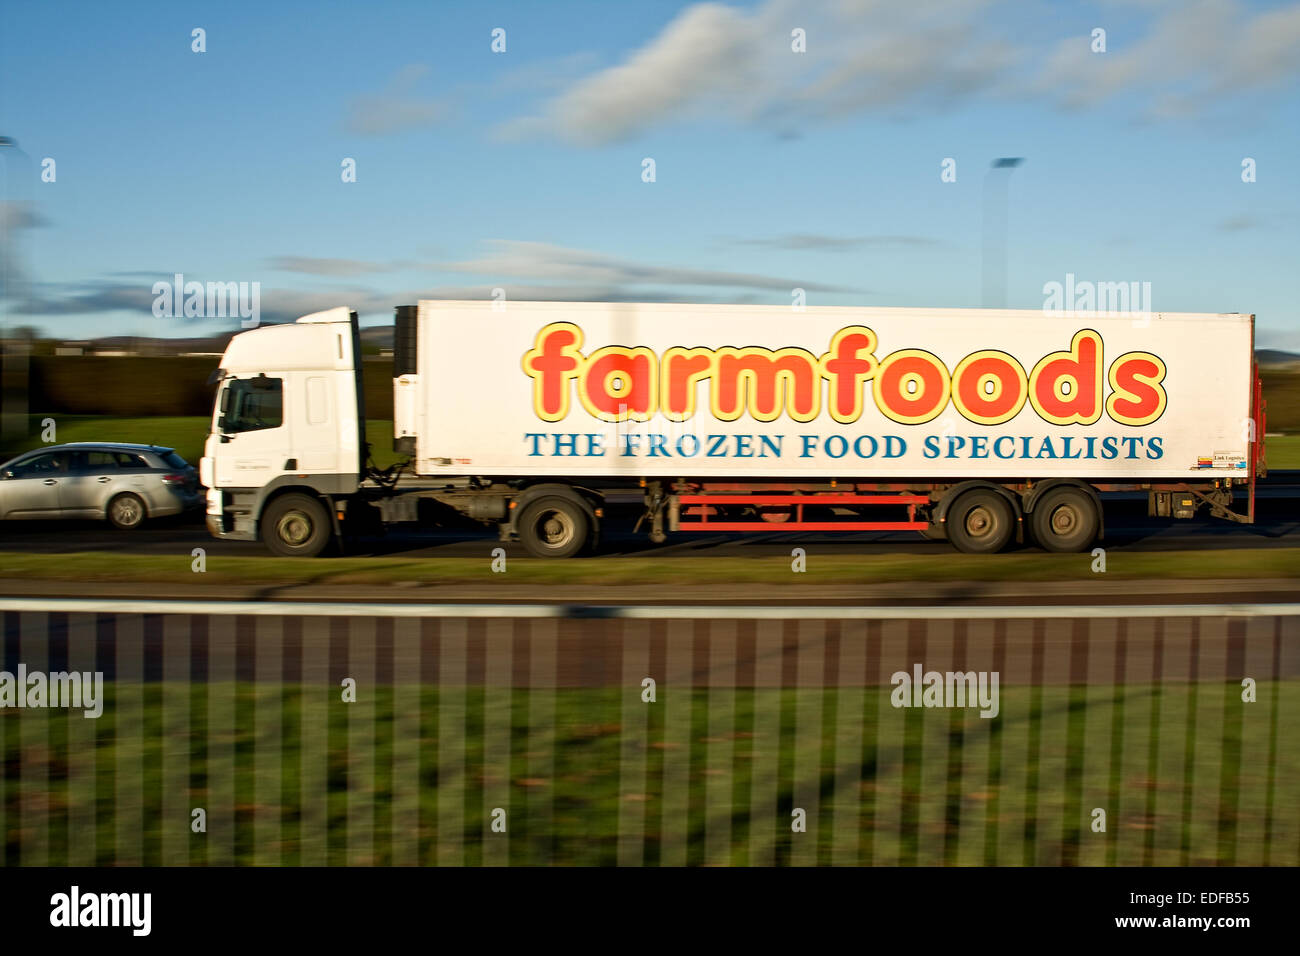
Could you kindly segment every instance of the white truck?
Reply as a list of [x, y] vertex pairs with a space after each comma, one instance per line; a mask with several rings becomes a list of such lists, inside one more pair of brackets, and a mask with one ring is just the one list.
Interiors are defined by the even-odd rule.
[[[539, 556], [568, 557], [596, 549], [610, 491], [635, 489], [645, 508], [636, 524], [658, 542], [675, 532], [912, 530], [949, 541], [962, 552], [995, 553], [1015, 539], [1056, 551], [1086, 550], [1103, 533], [1102, 491], [1147, 492], [1151, 515], [1188, 518], [1203, 508], [1221, 519], [1253, 521], [1255, 481], [1263, 470], [1264, 409], [1253, 359], [1252, 314], [1046, 314], [1040, 311], [525, 302], [423, 301], [396, 309], [394, 337], [394, 447], [406, 460], [382, 470], [369, 465], [357, 315], [342, 307], [234, 335], [213, 378], [220, 384], [201, 468], [209, 529], [216, 537], [263, 541], [275, 554], [311, 556], [388, 525], [468, 516]], [[1246, 513], [1231, 510], [1240, 492]]]

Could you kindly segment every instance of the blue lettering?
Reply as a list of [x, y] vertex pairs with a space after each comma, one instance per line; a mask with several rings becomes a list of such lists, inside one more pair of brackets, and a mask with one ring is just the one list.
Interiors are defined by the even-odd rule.
[[[874, 437], [869, 435], [858, 436], [853, 443], [853, 451], [858, 457], [865, 458], [870, 458], [875, 456], [878, 450], [878, 443]], [[864, 454], [860, 446], [863, 440], [870, 441], [870, 451]]]

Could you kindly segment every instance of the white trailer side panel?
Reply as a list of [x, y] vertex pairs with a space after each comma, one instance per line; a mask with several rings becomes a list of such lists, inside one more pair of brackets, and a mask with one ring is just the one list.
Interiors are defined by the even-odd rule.
[[1031, 311], [724, 306], [579, 303], [511, 303], [421, 301], [418, 320], [417, 471], [427, 475], [811, 479], [918, 479], [1078, 477], [1105, 480], [1242, 476], [1247, 475], [1254, 316], [1233, 314], [1069, 315]]

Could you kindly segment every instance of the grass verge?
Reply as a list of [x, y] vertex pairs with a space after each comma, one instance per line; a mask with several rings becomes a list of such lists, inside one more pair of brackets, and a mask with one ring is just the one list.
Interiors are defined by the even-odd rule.
[[[887, 688], [694, 690], [647, 709], [621, 689], [543, 690], [502, 687], [365, 687], [366, 704], [341, 705], [337, 687], [295, 684], [109, 684], [104, 717], [94, 721], [52, 710], [27, 711], [0, 724], [7, 773], [2, 782], [3, 864], [442, 864], [583, 865], [648, 864], [1127, 865], [1296, 864], [1300, 735], [1277, 735], [1266, 702], [1244, 719], [1235, 683], [1204, 682], [1003, 689], [1001, 717], [987, 721], [964, 709], [892, 709]], [[1260, 682], [1260, 701], [1294, 701], [1300, 684]], [[206, 813], [206, 833], [190, 828], [195, 807]], [[796, 833], [790, 821], [797, 808], [806, 810], [806, 828]], [[1106, 827], [1098, 832], [1094, 807], [1106, 810]]]
[[[549, 561], [544, 559], [509, 558], [507, 573], [493, 573], [489, 553], [497, 542], [485, 540], [483, 558], [415, 558], [373, 557], [306, 559], [208, 556], [204, 574], [194, 573], [190, 551], [171, 556], [91, 552], [67, 554], [0, 553], [1, 578], [164, 584], [248, 584], [267, 588], [300, 585], [353, 585], [369, 587], [458, 584], [579, 586], [773, 584], [793, 586], [928, 581], [1073, 581], [1095, 577], [1091, 554], [1061, 555], [1038, 553], [991, 555], [959, 555], [945, 549], [933, 555], [904, 554], [808, 557], [808, 573], [792, 573], [790, 557], [655, 557], [621, 556], [614, 560]], [[1264, 548], [1249, 550], [1142, 552], [1109, 551], [1105, 579], [1289, 578], [1300, 576], [1300, 548]]]

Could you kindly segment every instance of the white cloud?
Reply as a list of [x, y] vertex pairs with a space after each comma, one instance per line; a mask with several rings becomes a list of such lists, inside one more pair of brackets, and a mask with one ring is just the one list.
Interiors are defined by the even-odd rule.
[[381, 264], [352, 259], [307, 257], [303, 256], [278, 256], [268, 261], [269, 266], [274, 269], [280, 271], [327, 276], [350, 276], [389, 271], [396, 266]]
[[[580, 145], [599, 145], [626, 139], [662, 121], [721, 115], [733, 122], [785, 126], [873, 107], [898, 106], [917, 101], [951, 103], [992, 84], [1013, 59], [1011, 47], [982, 26], [978, 16], [992, 0], [850, 0], [813, 6], [772, 0], [751, 11], [706, 2], [686, 8], [648, 43], [628, 56], [622, 63], [583, 78], [544, 105], [539, 115], [513, 120], [499, 131], [509, 137], [552, 135]], [[807, 53], [791, 51], [793, 29], [805, 30]]]
[[[1294, 81], [1300, 68], [1300, 4], [1260, 11], [1246, 8], [1236, 0], [1194, 0], [1170, 4], [1132, 3], [1108, 30], [1109, 53], [1092, 53], [1089, 30], [1051, 42], [1045, 55], [1041, 39], [1007, 28], [1025, 14], [1022, 6], [1006, 0], [844, 0], [814, 5], [770, 0], [752, 9], [703, 2], [685, 8], [655, 36], [616, 64], [575, 80], [531, 114], [506, 122], [495, 131], [506, 138], [555, 138], [586, 147], [624, 141], [664, 123], [698, 120], [765, 127], [782, 136], [805, 124], [866, 112], [898, 118], [950, 108], [976, 96], [1043, 101], [1063, 109], [1086, 109], [1123, 96], [1143, 116], [1165, 119], [1198, 114], [1209, 102]], [[791, 30], [806, 30], [807, 53], [791, 52]]]
[[1086, 38], [1061, 39], [1036, 77], [1033, 88], [1067, 109], [1089, 108], [1120, 97], [1128, 98], [1144, 118], [1169, 119], [1198, 115], [1206, 106], [1232, 96], [1293, 82], [1300, 73], [1300, 5], [1259, 12], [1250, 11], [1234, 0], [1192, 0], [1165, 8], [1142, 36], [1130, 37], [1114, 29], [1107, 34], [1108, 52], [1092, 54]]
[[428, 72], [428, 66], [413, 63], [402, 68], [390, 83], [388, 88], [380, 93], [356, 97], [349, 105], [345, 126], [348, 131], [361, 135], [382, 135], [412, 128], [431, 126], [445, 119], [450, 111], [446, 101], [416, 97], [413, 89]]
[[714, 287], [721, 289], [743, 289], [787, 292], [796, 286], [812, 291], [852, 291], [815, 282], [770, 276], [638, 263], [601, 253], [560, 246], [548, 243], [498, 239], [487, 241], [489, 254], [474, 260], [436, 264], [431, 267], [440, 271], [494, 276], [502, 283], [509, 279], [560, 280], [619, 290], [645, 285]]

